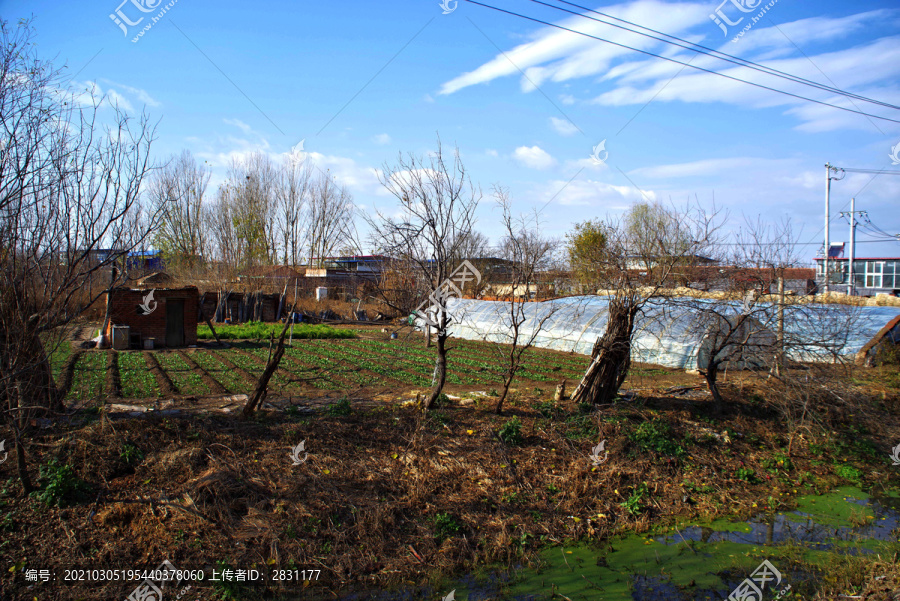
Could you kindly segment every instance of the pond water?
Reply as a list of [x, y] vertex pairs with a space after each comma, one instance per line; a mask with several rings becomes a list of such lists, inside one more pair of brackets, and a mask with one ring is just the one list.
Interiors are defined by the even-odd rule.
[[342, 597], [342, 601], [443, 601], [453, 589], [452, 601], [542, 601], [552, 599], [579, 601], [629, 600], [634, 601], [700, 601], [725, 600], [765, 559], [781, 574], [763, 587], [764, 599], [773, 601], [791, 585], [812, 578], [811, 574], [778, 569], [779, 555], [790, 547], [803, 546], [805, 559], [814, 564], [834, 553], [870, 553], [897, 548], [900, 520], [900, 495], [873, 498], [857, 488], [845, 487], [824, 495], [798, 497], [796, 511], [760, 515], [746, 522], [717, 521], [706, 524], [689, 525], [647, 535], [632, 535], [606, 543], [602, 548], [576, 547], [551, 547], [542, 552], [543, 569], [531, 571], [520, 566], [479, 577], [465, 576], [439, 591], [427, 587], [386, 592], [357, 593]]

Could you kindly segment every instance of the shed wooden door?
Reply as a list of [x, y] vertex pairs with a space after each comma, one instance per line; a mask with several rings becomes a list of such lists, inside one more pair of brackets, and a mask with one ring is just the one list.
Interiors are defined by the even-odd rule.
[[166, 299], [166, 347], [179, 347], [184, 345], [184, 299]]

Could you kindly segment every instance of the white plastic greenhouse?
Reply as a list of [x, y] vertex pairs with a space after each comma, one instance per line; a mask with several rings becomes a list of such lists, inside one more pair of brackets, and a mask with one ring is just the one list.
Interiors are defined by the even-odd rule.
[[[692, 299], [659, 299], [647, 304], [636, 320], [632, 360], [685, 369], [695, 369], [709, 331], [709, 322], [698, 319], [706, 306], [720, 314], [741, 314], [742, 302]], [[893, 307], [851, 307], [836, 305], [806, 304], [799, 310], [792, 310], [785, 322], [785, 337], [790, 356], [795, 360], [814, 361], [830, 360], [836, 355], [852, 357], [889, 322], [900, 314], [900, 309]], [[520, 340], [527, 340], [538, 326], [540, 330], [534, 342], [535, 346], [590, 355], [595, 340], [605, 331], [607, 316], [607, 298], [595, 296], [578, 296], [525, 304], [526, 322], [520, 327]], [[509, 304], [504, 302], [449, 298], [446, 307], [452, 319], [449, 328], [451, 336], [467, 339], [511, 343]], [[766, 324], [775, 324], [775, 305], [760, 305], [756, 315]]]

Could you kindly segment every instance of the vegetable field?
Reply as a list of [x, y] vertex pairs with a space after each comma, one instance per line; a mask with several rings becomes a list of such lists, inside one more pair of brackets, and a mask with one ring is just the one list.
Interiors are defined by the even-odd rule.
[[[229, 349], [188, 349], [145, 351], [86, 351], [75, 356], [72, 381], [67, 393], [67, 400], [86, 402], [102, 399], [138, 399], [177, 395], [239, 394], [251, 392], [256, 379], [263, 370], [269, 352], [267, 342], [235, 342]], [[430, 386], [434, 366], [434, 350], [423, 348], [419, 337], [413, 340], [345, 339], [294, 339], [293, 347], [287, 348], [280, 366], [270, 382], [270, 393], [296, 396], [324, 391], [357, 390], [363, 388], [391, 388], [399, 391]], [[447, 385], [488, 390], [499, 388], [502, 381], [504, 356], [501, 347], [488, 343], [452, 340]], [[533, 349], [527, 354], [513, 387], [551, 385], [566, 377], [569, 381], [580, 379], [588, 363], [587, 357]], [[61, 373], [66, 359], [74, 356], [66, 347], [54, 361]]]

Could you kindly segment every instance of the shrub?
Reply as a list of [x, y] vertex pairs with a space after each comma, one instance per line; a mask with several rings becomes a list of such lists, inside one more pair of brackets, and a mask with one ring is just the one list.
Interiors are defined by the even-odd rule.
[[352, 414], [352, 407], [350, 401], [347, 397], [344, 397], [336, 403], [328, 405], [326, 410], [329, 415], [337, 417], [338, 416], [346, 416]]
[[138, 463], [144, 459], [144, 453], [139, 448], [134, 445], [125, 443], [123, 446], [119, 457], [126, 463], [132, 465]]
[[507, 444], [511, 446], [515, 446], [520, 445], [523, 441], [521, 433], [521, 423], [518, 417], [514, 417], [501, 426], [498, 432], [498, 436]]
[[435, 527], [435, 537], [442, 541], [447, 538], [454, 536], [462, 531], [462, 526], [454, 516], [448, 513], [439, 513], [434, 516], [433, 520]]
[[649, 490], [646, 481], [634, 489], [630, 497], [624, 502], [619, 504], [631, 514], [634, 515], [640, 513], [643, 509], [642, 499]]
[[40, 468], [40, 481], [44, 483], [43, 489], [31, 493], [33, 497], [46, 505], [62, 507], [78, 501], [88, 489], [88, 485], [76, 476], [71, 467], [66, 464], [60, 464], [56, 459], [52, 459]]
[[745, 481], [752, 484], [756, 484], [762, 482], [755, 474], [755, 470], [747, 468], [738, 468], [735, 474], [738, 479]]
[[641, 449], [675, 457], [682, 457], [686, 452], [681, 443], [685, 443], [689, 441], [676, 441], [670, 427], [666, 422], [659, 420], [652, 420], [639, 425], [634, 432], [629, 435], [629, 439]]

